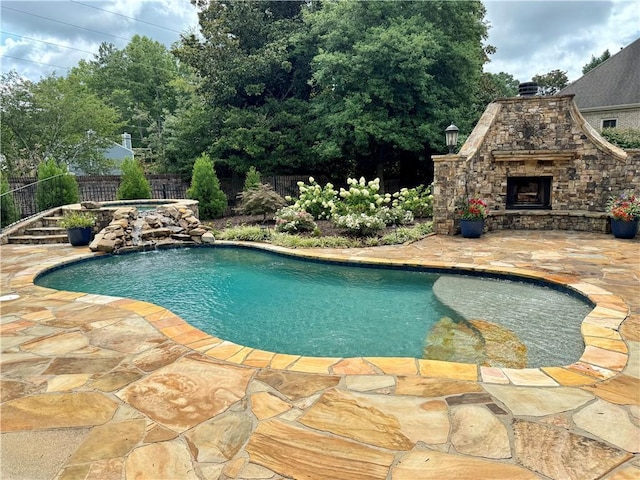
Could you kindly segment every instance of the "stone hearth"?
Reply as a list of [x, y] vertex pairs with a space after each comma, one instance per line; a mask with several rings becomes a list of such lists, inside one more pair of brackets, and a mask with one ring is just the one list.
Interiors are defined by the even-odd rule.
[[623, 150], [607, 142], [587, 123], [578, 110], [571, 95], [559, 96], [538, 96], [501, 99], [489, 104], [484, 113], [458, 154], [434, 156], [434, 228], [437, 234], [455, 234], [460, 230], [455, 215], [456, 199], [478, 197], [486, 201], [491, 212], [485, 223], [488, 229], [553, 229], [608, 232], [610, 227], [605, 210], [606, 202], [609, 196], [640, 185], [640, 150]]

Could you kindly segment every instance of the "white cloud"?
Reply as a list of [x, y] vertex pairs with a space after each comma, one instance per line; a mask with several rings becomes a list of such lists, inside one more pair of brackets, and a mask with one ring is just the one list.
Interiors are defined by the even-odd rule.
[[[63, 75], [67, 71], [36, 63], [38, 62], [71, 68], [81, 59], [92, 59], [92, 54], [76, 51], [64, 46], [96, 52], [101, 42], [113, 43], [117, 48], [124, 48], [133, 34], [145, 35], [168, 46], [179, 39], [179, 33], [197, 28], [197, 12], [188, 0], [59, 0], [47, 1], [3, 0], [1, 13], [2, 31], [25, 36], [35, 40], [1, 34], [0, 45], [3, 72], [15, 69], [23, 75], [35, 80], [56, 70]], [[496, 73], [502, 71], [509, 73], [521, 81], [529, 81], [532, 76], [558, 69], [566, 71], [570, 81], [582, 76], [581, 70], [593, 55], [599, 56], [606, 48], [613, 54], [640, 36], [640, 11], [637, 0], [576, 0], [572, 1], [514, 0], [484, 0], [490, 25], [488, 43], [495, 46], [498, 50], [485, 70]], [[36, 40], [51, 42], [60, 46], [45, 44]]]
[[594, 1], [590, 0], [562, 1], [547, 1], [489, 0], [485, 2], [490, 27], [488, 43], [498, 49], [485, 70], [496, 73], [502, 71], [509, 73], [521, 81], [529, 81], [535, 74], [544, 74], [556, 69], [566, 71], [570, 82], [582, 76], [582, 67], [594, 56], [600, 56], [607, 48], [612, 55], [640, 36], [640, 11], [637, 0]]
[[[162, 43], [169, 47], [179, 39], [179, 33], [197, 27], [197, 12], [188, 0], [109, 0], [21, 1], [3, 0], [1, 13], [2, 31], [0, 50], [2, 57], [2, 73], [14, 69], [23, 76], [36, 80], [53, 72], [63, 75], [68, 71], [58, 67], [72, 68], [82, 59], [91, 59], [102, 42], [112, 43], [118, 48], [124, 48], [135, 34], [144, 35]], [[85, 50], [91, 53], [77, 51]]]

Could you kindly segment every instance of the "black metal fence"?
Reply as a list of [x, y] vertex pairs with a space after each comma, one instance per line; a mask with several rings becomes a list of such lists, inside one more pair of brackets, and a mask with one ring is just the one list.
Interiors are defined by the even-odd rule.
[[[76, 176], [79, 188], [80, 201], [94, 201], [99, 202], [116, 200], [116, 195], [120, 182], [120, 176]], [[11, 193], [20, 212], [22, 218], [38, 213], [36, 201], [36, 193], [38, 185], [37, 177], [14, 177], [8, 179]], [[190, 183], [177, 175], [147, 175], [146, 177], [150, 184], [153, 199], [186, 198], [186, 192]], [[263, 177], [261, 182], [271, 184], [275, 191], [284, 197], [288, 195], [297, 196], [298, 192], [297, 181], [308, 182], [309, 175], [276, 175]], [[230, 206], [234, 205], [238, 193], [242, 191], [244, 184], [244, 177], [220, 178], [221, 188], [227, 196]], [[57, 177], [53, 177], [44, 181], [45, 188], [56, 188]]]

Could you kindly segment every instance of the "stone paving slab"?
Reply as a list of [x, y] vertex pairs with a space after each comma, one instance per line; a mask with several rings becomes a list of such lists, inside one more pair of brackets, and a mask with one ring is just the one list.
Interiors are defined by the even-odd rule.
[[479, 240], [433, 236], [411, 245], [354, 249], [272, 250], [312, 258], [504, 272], [570, 285], [597, 305], [581, 326], [586, 346], [582, 359], [574, 364], [517, 370], [419, 359], [359, 358], [311, 358], [255, 350], [204, 334], [161, 307], [133, 300], [50, 290], [32, 285], [36, 275], [47, 267], [91, 256], [87, 249], [62, 245], [5, 245], [0, 248], [1, 323], [1, 478], [102, 479], [376, 479], [489, 478], [618, 479], [637, 478], [640, 471], [640, 241], [618, 241], [607, 235], [572, 232], [513, 232], [488, 233]]

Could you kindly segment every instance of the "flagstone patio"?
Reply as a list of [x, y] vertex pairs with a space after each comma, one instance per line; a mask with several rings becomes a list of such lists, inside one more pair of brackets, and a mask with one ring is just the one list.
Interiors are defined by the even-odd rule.
[[6, 479], [202, 479], [499, 479], [640, 479], [640, 240], [616, 240], [611, 235], [555, 231], [505, 231], [488, 233], [474, 240], [436, 235], [410, 245], [340, 250], [297, 250], [296, 254], [322, 258], [507, 272], [567, 284], [589, 296], [597, 305], [583, 323], [585, 355], [573, 365], [517, 370], [404, 358], [308, 358], [251, 349], [203, 334], [160, 306], [126, 299], [50, 290], [33, 285], [34, 276], [45, 268], [93, 254], [86, 248], [61, 245], [4, 245], [0, 247], [1, 263], [1, 478]]

